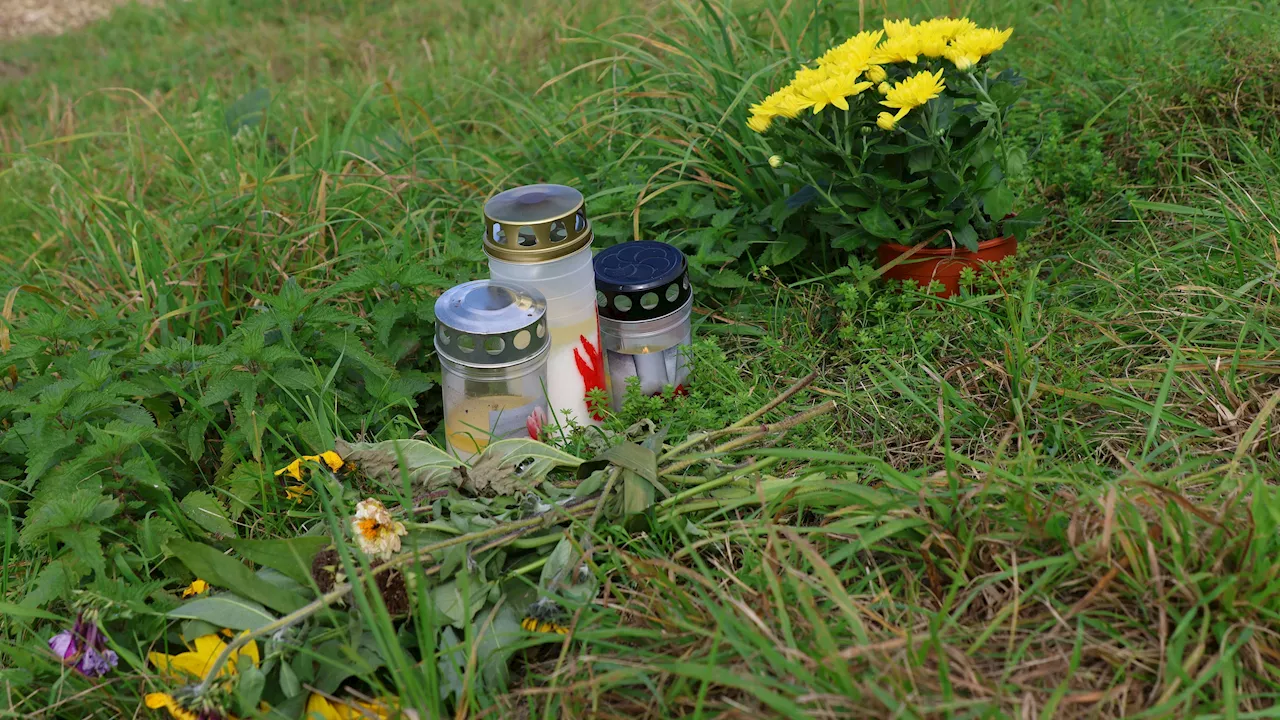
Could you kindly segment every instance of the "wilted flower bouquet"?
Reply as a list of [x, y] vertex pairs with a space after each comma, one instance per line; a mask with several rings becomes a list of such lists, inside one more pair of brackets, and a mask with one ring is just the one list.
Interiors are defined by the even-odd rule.
[[889, 245], [978, 250], [980, 243], [1008, 234], [1016, 236], [1039, 216], [1026, 211], [1011, 219], [1015, 197], [1006, 178], [1019, 173], [1026, 160], [1025, 152], [1009, 144], [1003, 132], [1007, 114], [1019, 97], [1024, 82], [1013, 71], [991, 72], [985, 59], [1005, 45], [1013, 30], [981, 28], [967, 18], [938, 18], [915, 24], [908, 20], [885, 21], [883, 30], [860, 32], [796, 72], [792, 82], [752, 107], [747, 126], [766, 137], [781, 159], [770, 162], [797, 179], [795, 192], [778, 205], [775, 222], [797, 213], [835, 247], [851, 250]]

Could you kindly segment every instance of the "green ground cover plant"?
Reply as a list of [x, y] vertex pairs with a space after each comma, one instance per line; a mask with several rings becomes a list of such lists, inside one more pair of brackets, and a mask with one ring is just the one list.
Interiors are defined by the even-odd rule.
[[[200, 707], [237, 717], [412, 713], [417, 717], [1265, 717], [1280, 694], [1280, 498], [1277, 198], [1277, 27], [1272, 3], [1001, 1], [983, 4], [812, 2], [346, 3], [197, 0], [118, 10], [110, 19], [67, 36], [0, 44], [0, 524], [5, 536], [0, 591], [0, 711], [7, 717], [163, 717], [201, 678], [166, 676], [163, 657], [240, 646], [226, 679], [210, 678]], [[889, 19], [953, 14], [1016, 31], [999, 57], [1027, 79], [1006, 138], [1028, 161], [1007, 179], [1011, 194], [1050, 213], [998, 276], [969, 277], [948, 300], [881, 283], [870, 256], [834, 247], [770, 214], [801, 187], [767, 160], [786, 151], [746, 126], [750, 108], [837, 41]], [[633, 398], [597, 432], [570, 427], [463, 474], [429, 452], [441, 431], [431, 308], [442, 289], [483, 274], [479, 204], [496, 189], [542, 180], [582, 188], [601, 244], [639, 238], [670, 241], [687, 252], [697, 289], [695, 385], [687, 398]], [[372, 496], [406, 529], [392, 561], [363, 552], [351, 517]], [[294, 459], [341, 448], [342, 462], [309, 461], [279, 475]], [[57, 637], [78, 643], [74, 664], [59, 661]]]

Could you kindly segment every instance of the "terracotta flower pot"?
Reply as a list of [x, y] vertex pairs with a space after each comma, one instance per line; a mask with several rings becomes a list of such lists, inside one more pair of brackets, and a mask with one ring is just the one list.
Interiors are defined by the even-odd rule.
[[[1017, 242], [1013, 236], [995, 238], [979, 243], [977, 252], [960, 248], [921, 248], [899, 264], [884, 271], [882, 278], [894, 280], [912, 280], [925, 287], [935, 279], [943, 284], [944, 290], [938, 293], [938, 297], [950, 297], [958, 292], [960, 274], [966, 268], [971, 267], [977, 269], [980, 264], [999, 261], [1016, 254]], [[877, 248], [878, 263], [882, 267], [910, 251], [910, 247], [886, 242]]]

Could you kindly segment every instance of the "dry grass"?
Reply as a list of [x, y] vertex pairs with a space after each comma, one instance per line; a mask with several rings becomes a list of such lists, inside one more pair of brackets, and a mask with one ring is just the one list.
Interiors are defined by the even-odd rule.
[[[117, 7], [134, 1], [145, 5], [157, 3], [158, 0], [0, 0], [0, 41], [35, 35], [58, 35], [81, 27], [106, 17]], [[6, 75], [5, 66], [0, 64], [0, 79]]]

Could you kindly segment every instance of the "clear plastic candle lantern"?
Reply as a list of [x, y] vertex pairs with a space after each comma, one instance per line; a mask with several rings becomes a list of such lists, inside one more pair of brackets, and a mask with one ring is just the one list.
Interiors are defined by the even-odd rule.
[[514, 283], [495, 280], [481, 280], [455, 286], [440, 296], [435, 305], [436, 321], [435, 346], [441, 362], [447, 448], [453, 453], [467, 460], [498, 439], [525, 437], [538, 439], [549, 417], [544, 393], [547, 377], [547, 360], [550, 350], [545, 298], [536, 290]]
[[594, 266], [602, 339], [605, 352], [611, 399], [615, 408], [621, 407], [629, 382], [637, 382], [643, 394], [657, 395], [669, 387], [682, 394], [689, 380], [689, 359], [692, 337], [691, 313], [692, 294], [687, 261], [681, 251], [671, 245], [654, 241], [635, 241], [613, 246], [595, 255]]
[[573, 420], [584, 426], [600, 421], [598, 408], [589, 407], [589, 392], [606, 387], [595, 300], [591, 248], [593, 233], [586, 215], [583, 195], [571, 187], [542, 184], [509, 189], [492, 197], [484, 206], [486, 228], [484, 243], [492, 279], [516, 282], [541, 291], [547, 302], [547, 322], [551, 340], [547, 374], [547, 399], [555, 421], [562, 423]]

